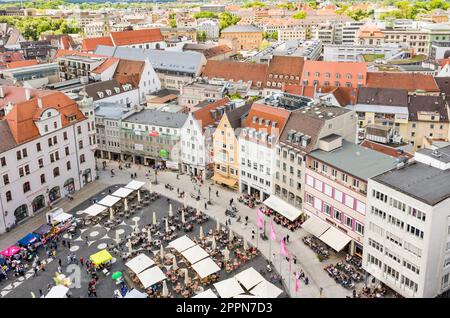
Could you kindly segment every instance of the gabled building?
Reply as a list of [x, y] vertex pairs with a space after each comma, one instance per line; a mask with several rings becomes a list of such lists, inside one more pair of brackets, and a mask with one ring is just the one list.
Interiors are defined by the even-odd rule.
[[308, 60], [304, 62], [303, 73], [301, 79], [302, 85], [307, 86], [333, 86], [338, 87], [340, 86], [357, 88], [366, 85], [367, 79], [367, 73], [366, 64], [361, 62], [343, 62], [313, 61]]

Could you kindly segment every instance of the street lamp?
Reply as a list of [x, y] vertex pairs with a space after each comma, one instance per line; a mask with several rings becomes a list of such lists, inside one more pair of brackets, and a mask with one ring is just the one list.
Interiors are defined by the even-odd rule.
[[208, 190], [209, 190], [208, 202], [207, 202], [210, 206], [211, 204], [211, 199], [210, 201], [211, 193], [211, 189], [212, 191], [211, 187], [210, 185]]
[[153, 183], [158, 184], [157, 177], [157, 168], [155, 165], [155, 182]]

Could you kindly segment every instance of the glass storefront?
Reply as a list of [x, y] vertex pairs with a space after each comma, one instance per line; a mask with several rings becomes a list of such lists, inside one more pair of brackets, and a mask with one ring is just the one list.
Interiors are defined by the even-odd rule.
[[15, 220], [16, 218], [16, 223], [19, 222], [27, 217], [28, 217], [28, 209], [27, 205], [24, 204], [20, 206], [14, 211]]
[[36, 212], [44, 208], [45, 206], [45, 199], [44, 195], [39, 195], [33, 200], [31, 205], [32, 205], [33, 212]]
[[50, 202], [53, 202], [60, 198], [61, 198], [61, 196], [60, 187], [58, 186], [53, 188], [49, 191], [49, 198]]

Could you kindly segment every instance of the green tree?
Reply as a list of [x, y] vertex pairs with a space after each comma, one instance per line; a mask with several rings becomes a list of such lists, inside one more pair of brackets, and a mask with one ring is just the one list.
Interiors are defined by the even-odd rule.
[[254, 1], [252, 2], [248, 2], [243, 5], [244, 8], [248, 8], [259, 7], [259, 8], [266, 7], [266, 4], [262, 2], [258, 1]]
[[241, 18], [237, 16], [233, 15], [228, 12], [223, 12], [219, 14], [219, 27], [220, 31], [229, 26], [237, 24], [240, 20]]
[[305, 19], [306, 17], [306, 12], [302, 10], [298, 12], [292, 16], [292, 18], [297, 19]]
[[199, 31], [197, 34], [197, 40], [200, 42], [205, 42], [206, 40], [206, 32], [204, 31]]
[[295, 8], [295, 7], [294, 3], [290, 2], [286, 2], [286, 3], [277, 4], [276, 6], [279, 8], [290, 10], [294, 10]]
[[218, 18], [218, 15], [216, 13], [207, 11], [202, 11], [204, 12], [199, 12], [193, 15], [194, 18], [196, 19], [207, 18], [211, 19], [212, 18]]
[[169, 19], [169, 26], [172, 28], [176, 28], [177, 26], [176, 20], [174, 19]]
[[309, 0], [308, 5], [311, 9], [317, 9], [317, 5], [316, 1], [310, 1]]

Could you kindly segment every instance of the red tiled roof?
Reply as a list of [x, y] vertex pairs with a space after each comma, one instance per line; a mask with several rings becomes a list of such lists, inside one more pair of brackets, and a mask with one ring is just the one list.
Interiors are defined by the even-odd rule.
[[[244, 127], [254, 128], [258, 131], [263, 131], [272, 134], [279, 135], [281, 132], [289, 117], [290, 112], [282, 108], [277, 108], [265, 105], [254, 103], [251, 108], [248, 115], [245, 120]], [[267, 127], [264, 120], [270, 120], [271, 122], [277, 122], [277, 126], [273, 129], [271, 124]], [[260, 117], [264, 119], [262, 125], [259, 125], [259, 121]], [[253, 118], [255, 116], [259, 119], [253, 124]]]
[[[287, 85], [292, 84], [296, 84], [300, 83], [304, 65], [304, 61], [303, 57], [285, 56], [273, 56], [269, 63], [269, 66], [267, 72], [266, 81], [264, 82], [264, 86], [267, 87], [267, 82], [271, 82], [271, 87], [273, 87], [273, 82], [285, 84]], [[274, 78], [276, 74], [277, 78]]]
[[93, 73], [100, 74], [112, 66], [116, 63], [120, 61], [120, 59], [111, 57], [111, 58], [106, 59], [103, 63], [93, 70], [91, 72]]
[[145, 43], [163, 41], [164, 39], [161, 33], [160, 29], [154, 28], [152, 29], [147, 29], [126, 31], [116, 32], [111, 32], [111, 39], [114, 46], [120, 46]]
[[[352, 86], [357, 87], [359, 83], [365, 85], [367, 72], [366, 63], [360, 62], [345, 62], [323, 61], [315, 61], [307, 60], [304, 63], [302, 78], [302, 82], [307, 79], [309, 84], [312, 84], [314, 80], [318, 80], [321, 86], [326, 80], [332, 84], [336, 81], [343, 82], [348, 82], [352, 83]], [[351, 74], [351, 78], [347, 79], [346, 74]], [[335, 77], [337, 73], [341, 76], [339, 78]], [[330, 77], [324, 76], [329, 72]], [[364, 77], [361, 79], [357, 78], [360, 76]], [[318, 77], [315, 76], [316, 72], [318, 73]]]
[[245, 82], [251, 81], [253, 87], [256, 87], [259, 81], [262, 87], [266, 77], [266, 73], [268, 68], [268, 64], [247, 63], [243, 62], [223, 61], [208, 60], [206, 65], [203, 71], [202, 76], [210, 78], [222, 78], [226, 80], [230, 80], [237, 81], [241, 80]]
[[124, 84], [129, 83], [133, 85], [133, 87], [138, 87], [145, 65], [145, 62], [139, 61], [127, 60], [121, 59], [118, 64], [114, 74], [114, 78], [118, 82], [123, 85]]
[[409, 73], [387, 72], [368, 72], [367, 75], [367, 81], [366, 86], [376, 88], [389, 88], [404, 89], [409, 91], [422, 90], [434, 92], [440, 91], [437, 84], [432, 75], [428, 75], [416, 73]]
[[215, 119], [212, 115], [211, 111], [227, 104], [231, 100], [227, 97], [224, 98], [216, 101], [215, 101], [193, 112], [193, 115], [196, 120], [200, 121], [202, 129], [205, 129], [205, 127], [212, 124], [216, 121], [218, 121], [221, 119]]
[[12, 109], [5, 117], [16, 143], [20, 144], [33, 139], [39, 136], [39, 132], [35, 122], [46, 108], [56, 108], [61, 114], [62, 126], [64, 127], [69, 125], [68, 117], [75, 114], [78, 122], [85, 119], [84, 115], [79, 111], [77, 103], [61, 92], [52, 91], [50, 94], [40, 97], [42, 101], [42, 110], [38, 105], [38, 99], [35, 98], [15, 104]]
[[105, 37], [87, 38], [82, 40], [82, 44], [81, 49], [84, 51], [89, 51], [87, 52], [95, 51], [98, 45], [113, 46], [114, 46], [110, 36], [106, 36]]
[[60, 57], [71, 55], [83, 56], [90, 57], [106, 57], [108, 56], [94, 54], [86, 52], [83, 52], [75, 50], [68, 50], [58, 49], [53, 58], [56, 59]]
[[[9, 103], [15, 104], [20, 103], [26, 101], [25, 89], [23, 87], [9, 86], [2, 86], [4, 97], [0, 99], [0, 110]], [[53, 91], [49, 90], [29, 89], [31, 99], [48, 95], [53, 93]]]
[[411, 159], [413, 156], [412, 154], [404, 152], [402, 153], [398, 152], [397, 149], [371, 141], [366, 139], [361, 144], [361, 146], [374, 150], [393, 157], [399, 157], [403, 156], [409, 158], [407, 159]]
[[34, 59], [35, 60], [31, 60], [15, 61], [7, 64], [7, 68], [10, 69], [24, 67], [28, 66], [37, 65], [38, 63], [38, 61]]

